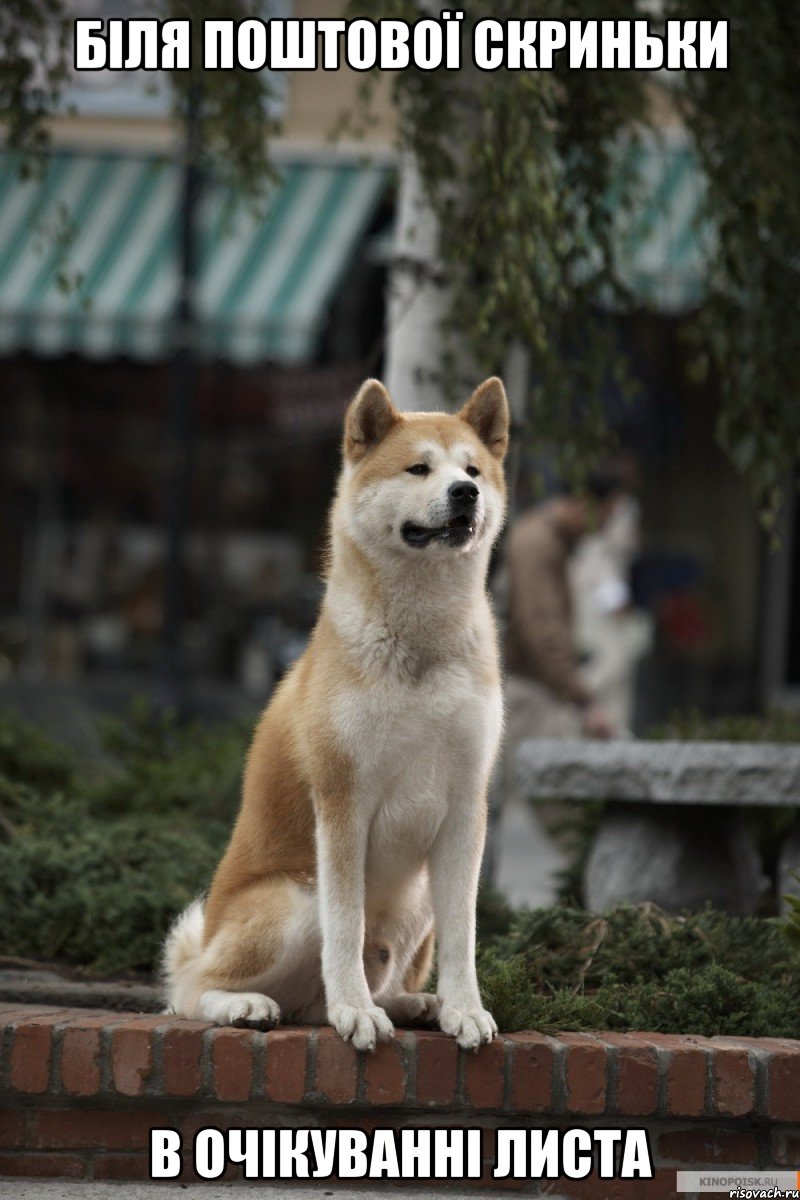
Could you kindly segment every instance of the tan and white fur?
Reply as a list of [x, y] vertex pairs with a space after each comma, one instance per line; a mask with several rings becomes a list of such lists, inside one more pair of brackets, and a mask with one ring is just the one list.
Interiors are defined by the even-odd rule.
[[[475, 1048], [495, 1035], [496, 1023], [481, 1003], [475, 969], [475, 905], [485, 828], [487, 787], [501, 732], [502, 706], [496, 635], [486, 592], [487, 561], [506, 512], [502, 464], [508, 443], [508, 409], [502, 382], [489, 378], [458, 414], [398, 412], [381, 383], [368, 379], [346, 412], [341, 477], [331, 515], [327, 585], [320, 616], [305, 653], [281, 683], [256, 728], [246, 765], [240, 814], [205, 903], [197, 901], [178, 919], [167, 938], [163, 962], [169, 1003], [177, 1013], [222, 1024], [274, 1024], [281, 1018], [330, 1024], [363, 1051], [392, 1036], [394, 1022], [435, 1021], [464, 1048]], [[424, 992], [433, 957], [434, 931], [438, 947], [438, 996]]]

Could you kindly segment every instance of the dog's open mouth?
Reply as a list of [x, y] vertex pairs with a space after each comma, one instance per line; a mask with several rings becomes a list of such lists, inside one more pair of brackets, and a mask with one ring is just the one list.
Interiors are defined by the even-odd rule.
[[474, 515], [461, 514], [450, 519], [445, 525], [436, 527], [428, 527], [419, 525], [412, 522], [407, 522], [402, 526], [401, 533], [404, 540], [408, 545], [415, 547], [424, 547], [434, 540], [456, 546], [462, 545], [472, 537], [476, 530], [476, 523]]

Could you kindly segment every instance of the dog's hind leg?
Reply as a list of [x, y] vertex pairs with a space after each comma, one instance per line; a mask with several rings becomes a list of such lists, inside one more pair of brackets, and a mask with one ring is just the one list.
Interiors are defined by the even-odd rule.
[[407, 970], [403, 981], [405, 990], [410, 993], [422, 991], [430, 976], [433, 962], [435, 943], [435, 930], [431, 927], [426, 933], [417, 948]]
[[319, 1005], [321, 990], [319, 936], [316, 895], [313, 890], [284, 877], [272, 878], [257, 883], [230, 897], [211, 937], [206, 940], [202, 930], [202, 911], [193, 913], [193, 947], [186, 935], [187, 914], [177, 922], [168, 940], [165, 956], [165, 971], [172, 1009], [180, 1014], [221, 1024], [271, 1026], [277, 1023], [282, 1013], [303, 1014], [308, 1020]]
[[400, 983], [401, 990], [396, 991], [383, 1000], [384, 1006], [394, 1024], [402, 1025], [418, 1022], [434, 1022], [438, 1015], [438, 1001], [435, 994], [422, 991], [431, 973], [435, 942], [434, 928], [429, 928], [416, 948]]
[[202, 1019], [221, 1025], [232, 1025], [259, 1028], [273, 1028], [280, 1021], [281, 1011], [277, 1002], [267, 995], [256, 992], [241, 992], [211, 989], [202, 993], [199, 999], [199, 1014]]

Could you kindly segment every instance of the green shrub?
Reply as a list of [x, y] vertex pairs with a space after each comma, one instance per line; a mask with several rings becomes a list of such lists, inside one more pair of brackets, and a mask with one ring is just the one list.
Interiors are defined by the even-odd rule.
[[97, 813], [150, 812], [171, 815], [191, 813], [194, 817], [230, 819], [236, 812], [243, 763], [250, 732], [243, 724], [207, 726], [195, 722], [180, 723], [173, 714], [159, 714], [145, 700], [136, 700], [123, 718], [105, 718], [100, 725], [101, 738], [110, 763], [94, 781], [89, 792], [91, 807]]
[[0, 847], [0, 919], [3, 923], [3, 952], [60, 961], [84, 967], [89, 974], [152, 970], [158, 960], [160, 943], [172, 917], [207, 885], [226, 840], [226, 827], [217, 824], [215, 845], [212, 830], [169, 829], [164, 822], [153, 825], [139, 818], [113, 818], [102, 823], [87, 819], [86, 810], [65, 805], [60, 814], [65, 821], [45, 825]]
[[737, 918], [712, 910], [675, 918], [651, 906], [625, 906], [600, 916], [564, 906], [517, 913], [506, 930], [485, 940], [478, 962], [483, 996], [503, 1029], [535, 1028], [545, 1032], [561, 1029], [637, 1029], [704, 1034], [800, 1036], [800, 959], [791, 952], [783, 924], [776, 919]]
[[71, 781], [75, 764], [71, 752], [10, 709], [0, 709], [0, 776], [34, 786], [53, 787], [66, 787]]
[[771, 710], [763, 714], [726, 714], [710, 717], [694, 707], [685, 710], [673, 712], [663, 724], [653, 727], [645, 736], [653, 740], [796, 743], [800, 742], [800, 714], [786, 710]]
[[[800, 896], [793, 894], [788, 894], [784, 897], [788, 905], [788, 910], [785, 921], [784, 928], [787, 937], [794, 950], [800, 952]], [[800, 872], [795, 871], [791, 874], [796, 881], [800, 883]]]
[[161, 942], [171, 920], [193, 897], [206, 888], [226, 844], [235, 810], [247, 732], [239, 727], [180, 726], [173, 718], [160, 716], [138, 701], [126, 718], [104, 721], [102, 731], [107, 761], [77, 768], [66, 751], [10, 713], [0, 713], [0, 928], [0, 952], [62, 961], [96, 974], [152, 970], [157, 963]]
[[683, 916], [669, 916], [653, 905], [627, 905], [600, 916], [564, 906], [519, 912], [509, 931], [494, 942], [504, 956], [523, 955], [539, 990], [558, 987], [595, 989], [610, 981], [633, 983], [659, 979], [680, 968], [696, 970], [719, 963], [746, 977], [757, 979], [773, 978], [784, 969], [788, 949], [781, 921], [775, 919], [735, 917], [710, 909]]
[[526, 988], [527, 976], [523, 957], [505, 959], [490, 950], [479, 960], [482, 997], [503, 1030], [533, 1029], [544, 1032], [595, 1030], [671, 1032], [705, 1035], [800, 1037], [800, 1022], [797, 1015], [797, 987], [790, 992], [777, 987], [744, 979], [717, 963], [694, 972], [686, 968], [675, 969], [658, 981], [607, 984], [590, 993], [561, 988], [547, 995]]

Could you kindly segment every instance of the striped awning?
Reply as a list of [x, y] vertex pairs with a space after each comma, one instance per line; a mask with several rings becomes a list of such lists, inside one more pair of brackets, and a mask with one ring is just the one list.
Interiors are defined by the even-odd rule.
[[[180, 175], [177, 165], [155, 159], [59, 152], [49, 157], [44, 172], [29, 180], [21, 179], [16, 161], [7, 154], [0, 159], [0, 355], [22, 350], [48, 355], [75, 352], [94, 358], [120, 355], [149, 359], [169, 353], [177, 291]], [[198, 215], [200, 255], [197, 294], [200, 352], [243, 363], [272, 360], [291, 364], [309, 360], [316, 351], [332, 299], [373, 218], [388, 181], [386, 167], [337, 163], [289, 163], [263, 202], [251, 202], [230, 187], [214, 181], [206, 185]]]
[[685, 134], [676, 131], [670, 135], [642, 137], [626, 141], [620, 148], [615, 193], [620, 194], [629, 186], [629, 203], [624, 207], [611, 198], [615, 214], [615, 249], [619, 276], [636, 302], [655, 311], [675, 315], [688, 311], [702, 303], [709, 262], [715, 248], [713, 229], [703, 220], [704, 180], [695, 154]]

